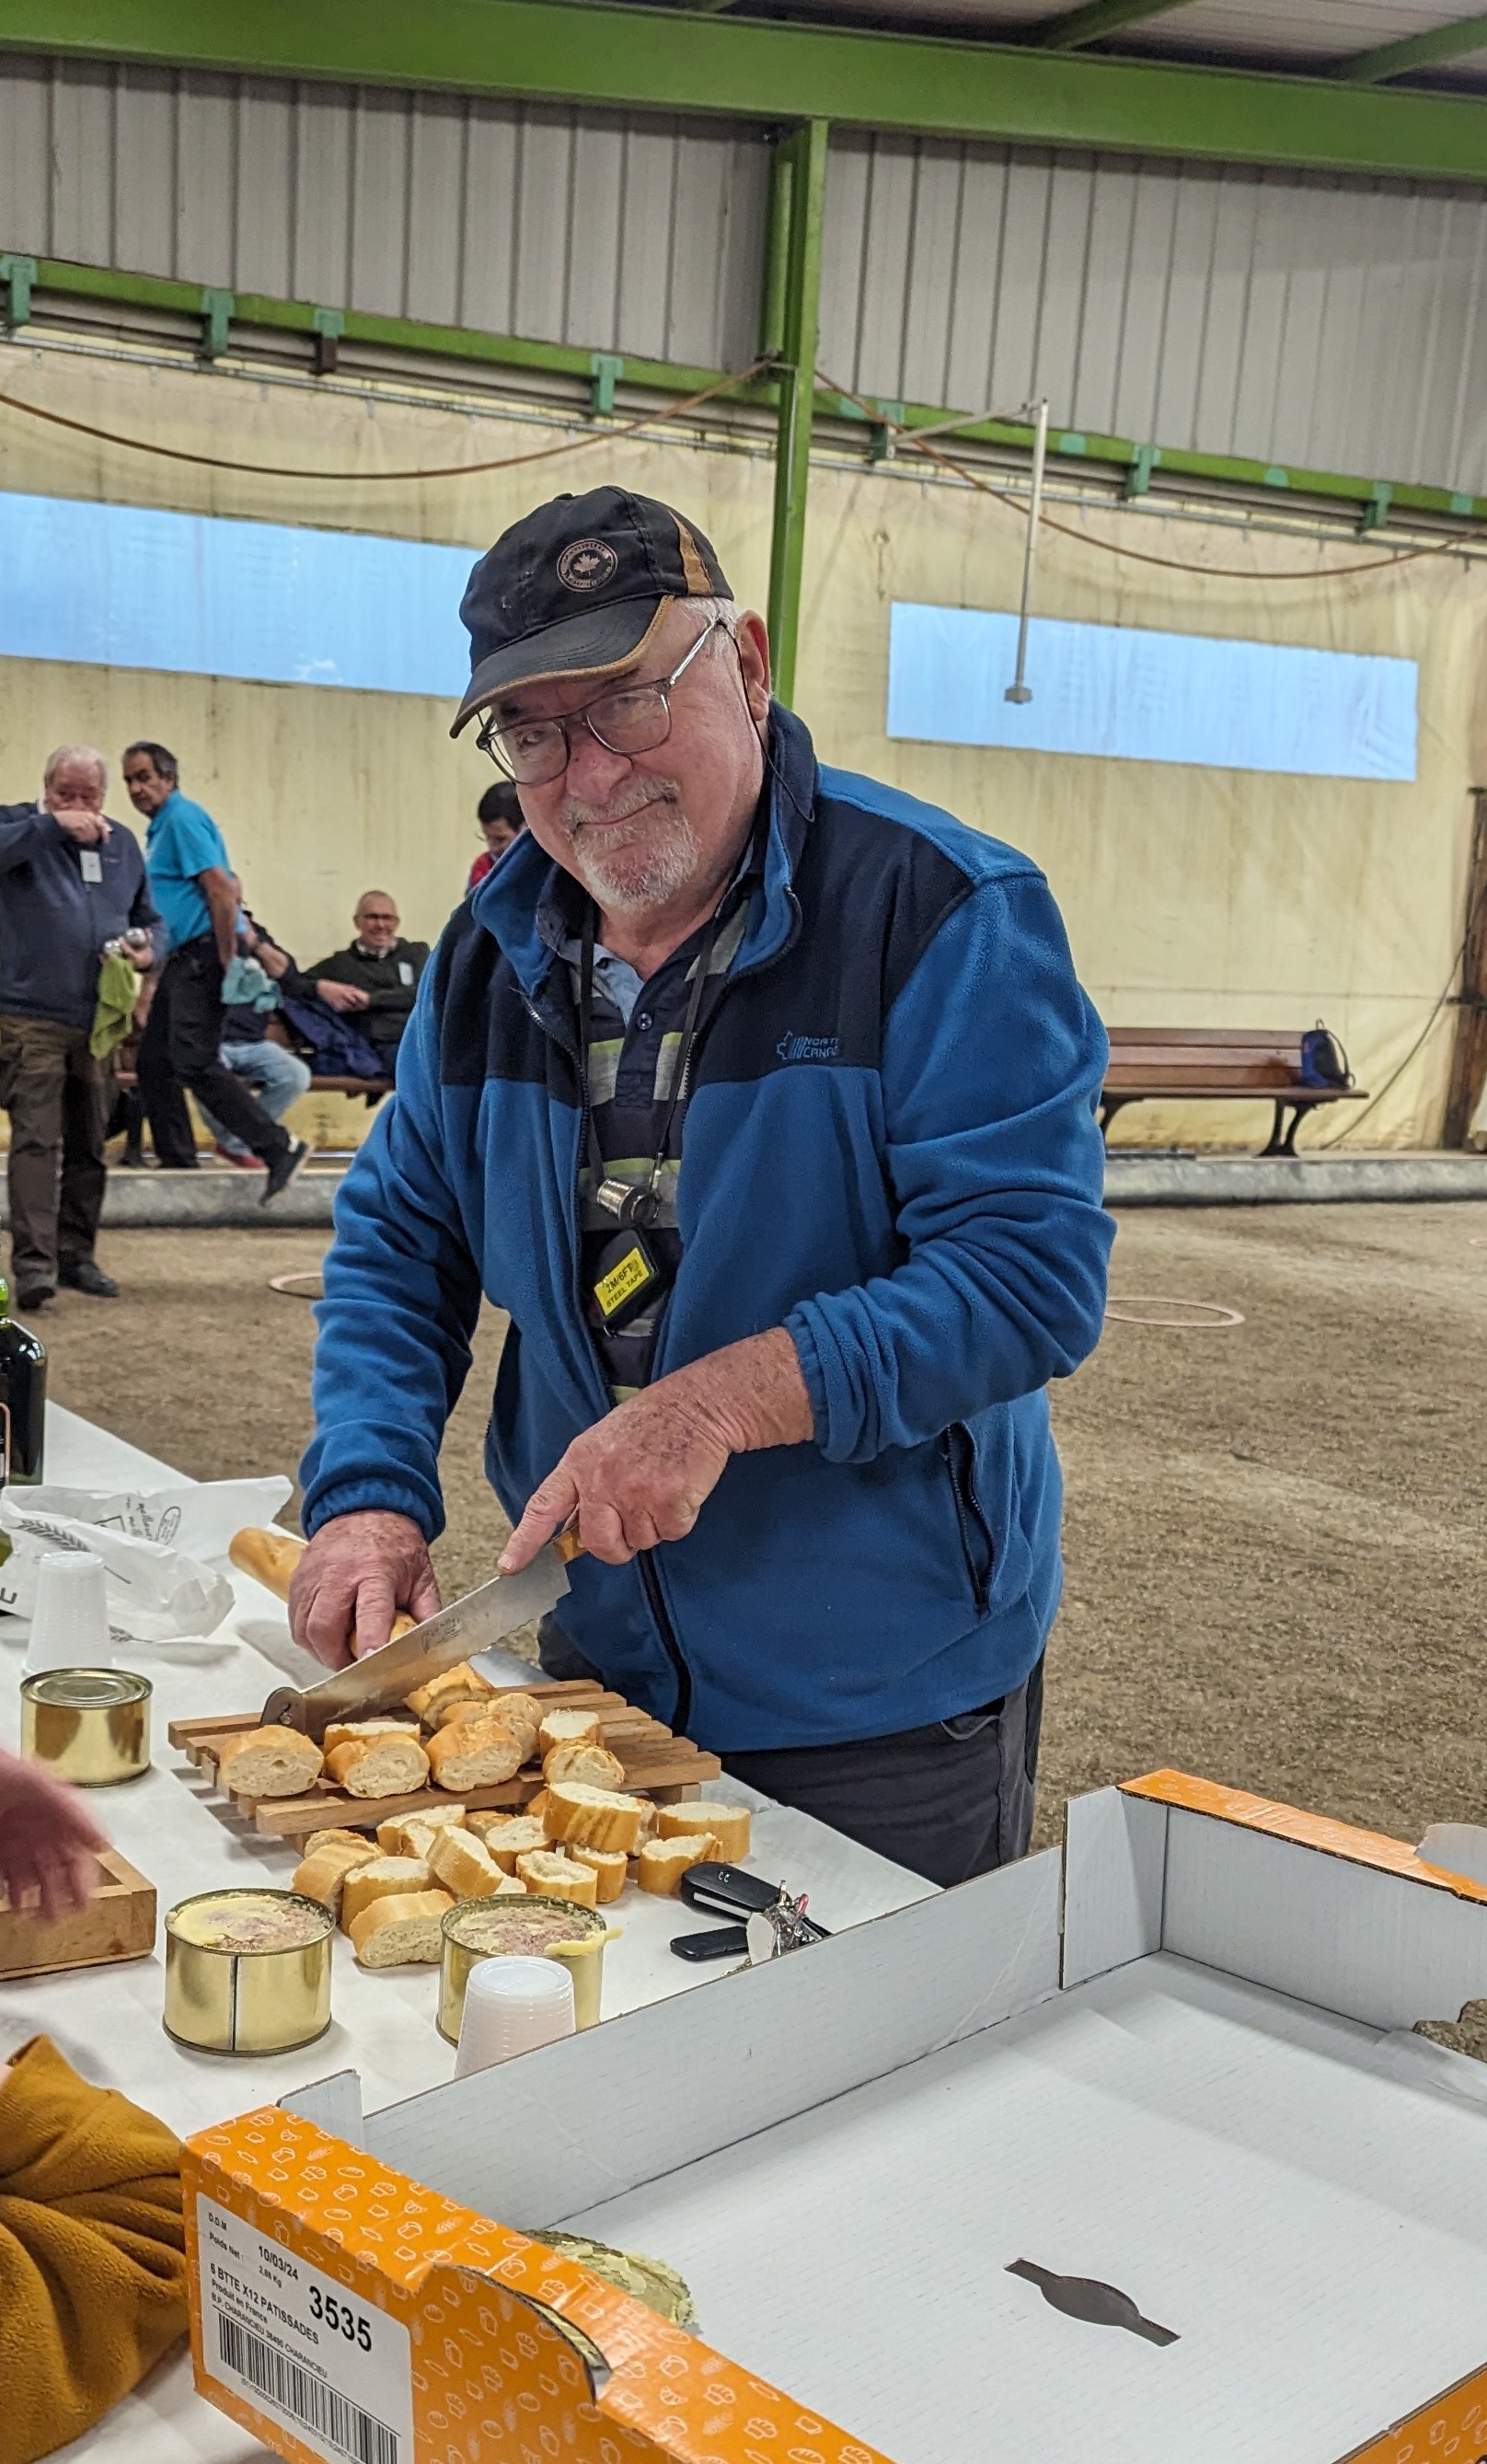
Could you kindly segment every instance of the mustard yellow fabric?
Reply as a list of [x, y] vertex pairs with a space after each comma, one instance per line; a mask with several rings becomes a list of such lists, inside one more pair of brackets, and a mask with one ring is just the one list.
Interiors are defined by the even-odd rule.
[[30, 2464], [87, 2430], [128, 2391], [187, 2326], [178, 2142], [161, 2123], [118, 2094], [85, 2082], [46, 2038], [35, 2038], [14, 2057], [9, 2078], [0, 2082], [0, 2464]]

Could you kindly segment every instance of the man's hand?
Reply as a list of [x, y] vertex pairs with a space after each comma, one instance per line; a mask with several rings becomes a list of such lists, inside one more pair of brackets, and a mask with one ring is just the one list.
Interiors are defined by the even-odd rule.
[[315, 987], [317, 997], [328, 1007], [337, 1012], [346, 1012], [369, 1007], [371, 998], [364, 988], [329, 979], [317, 979]]
[[58, 826], [77, 844], [83, 846], [97, 846], [106, 842], [111, 833], [111, 825], [101, 814], [82, 809], [70, 809], [54, 813], [53, 817]]
[[418, 1621], [433, 1614], [442, 1604], [424, 1534], [411, 1519], [393, 1511], [372, 1510], [345, 1514], [325, 1524], [310, 1541], [294, 1574], [288, 1598], [293, 1638], [329, 1667], [339, 1667], [383, 1646], [399, 1610], [407, 1610]]
[[607, 1563], [622, 1564], [643, 1550], [687, 1536], [732, 1454], [807, 1441], [814, 1433], [813, 1414], [793, 1341], [782, 1328], [723, 1349], [665, 1377], [624, 1402], [575, 1441], [534, 1495], [498, 1565], [503, 1573], [520, 1570], [576, 1514], [584, 1551]]
[[42, 1918], [53, 1919], [88, 1901], [98, 1883], [97, 1854], [105, 1844], [93, 1823], [78, 1793], [38, 1767], [0, 1751], [0, 1883], [13, 1907], [33, 1891], [38, 1894]]

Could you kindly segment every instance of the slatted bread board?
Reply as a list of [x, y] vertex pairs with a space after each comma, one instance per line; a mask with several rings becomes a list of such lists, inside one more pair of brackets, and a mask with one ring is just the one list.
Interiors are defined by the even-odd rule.
[[[721, 1762], [593, 1681], [537, 1681], [520, 1689], [554, 1709], [594, 1710], [600, 1718], [603, 1743], [624, 1765], [624, 1789], [668, 1803], [697, 1794], [703, 1785], [720, 1775]], [[428, 1786], [410, 1793], [374, 1798], [352, 1796], [325, 1776], [302, 1796], [261, 1799], [225, 1791], [238, 1810], [251, 1816], [261, 1833], [296, 1839], [324, 1827], [368, 1827], [396, 1816], [458, 1801], [474, 1810], [522, 1808], [543, 1785], [540, 1769], [533, 1765], [505, 1782], [455, 1793]], [[223, 1742], [260, 1726], [257, 1713], [176, 1721], [167, 1727], [168, 1740], [198, 1768], [215, 1774]]]

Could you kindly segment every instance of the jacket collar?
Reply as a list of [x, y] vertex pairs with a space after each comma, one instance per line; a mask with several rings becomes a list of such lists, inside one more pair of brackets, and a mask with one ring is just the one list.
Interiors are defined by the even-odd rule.
[[[815, 805], [819, 774], [811, 737], [802, 722], [779, 704], [772, 702], [767, 745], [769, 821], [762, 886], [755, 895], [734, 972], [767, 965], [781, 954], [795, 935], [798, 910], [791, 888]], [[528, 998], [536, 1001], [558, 957], [538, 928], [538, 911], [557, 900], [564, 875], [525, 830], [470, 894], [471, 913], [501, 947]]]

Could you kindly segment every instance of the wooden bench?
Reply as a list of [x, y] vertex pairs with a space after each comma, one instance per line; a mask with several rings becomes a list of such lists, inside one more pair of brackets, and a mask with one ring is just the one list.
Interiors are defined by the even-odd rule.
[[1302, 1076], [1302, 1032], [1260, 1030], [1117, 1027], [1110, 1029], [1110, 1053], [1100, 1111], [1101, 1130], [1107, 1133], [1111, 1121], [1126, 1106], [1145, 1100], [1270, 1100], [1274, 1107], [1274, 1126], [1263, 1155], [1292, 1155], [1300, 1120], [1316, 1107], [1343, 1100], [1366, 1100], [1361, 1089], [1307, 1085]]
[[[380, 1096], [392, 1091], [394, 1081], [389, 1077], [368, 1078], [345, 1075], [313, 1075], [309, 1091]], [[137, 1084], [137, 1072], [128, 1068], [120, 1068], [116, 1073], [116, 1084], [126, 1090], [133, 1090]]]

